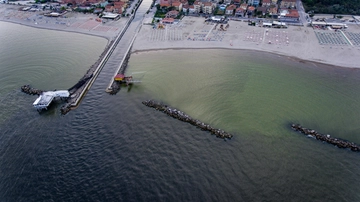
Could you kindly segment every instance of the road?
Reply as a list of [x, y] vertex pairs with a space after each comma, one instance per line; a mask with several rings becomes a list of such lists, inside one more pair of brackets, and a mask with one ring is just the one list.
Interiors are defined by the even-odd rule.
[[306, 13], [302, 3], [301, 0], [297, 0], [296, 5], [296, 7], [298, 11], [299, 15], [299, 19], [301, 23], [305, 26], [307, 26], [309, 17], [308, 16]]

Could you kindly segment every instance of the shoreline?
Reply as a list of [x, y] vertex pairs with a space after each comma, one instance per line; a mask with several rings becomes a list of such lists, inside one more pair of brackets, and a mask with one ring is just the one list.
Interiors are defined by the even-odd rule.
[[37, 26], [26, 24], [16, 21], [9, 21], [1, 19], [0, 18], [0, 22], [3, 22], [15, 24], [28, 27], [39, 29], [55, 31], [59, 31], [72, 33], [81, 34], [92, 36], [99, 37], [106, 39], [108, 42], [107, 42], [108, 44], [110, 40], [112, 39], [107, 36], [102, 35], [93, 33], [87, 33], [83, 31], [68, 30], [59, 28], [51, 27]]
[[64, 16], [60, 17], [49, 17], [42, 15], [46, 12], [41, 11], [33, 12], [22, 11], [18, 10], [23, 6], [14, 5], [0, 4], [0, 21], [2, 22], [15, 24], [39, 29], [56, 31], [60, 31], [72, 33], [82, 34], [90, 36], [100, 37], [106, 39], [108, 44], [119, 34], [129, 18], [124, 17], [116, 21], [103, 21], [106, 23], [99, 22], [95, 20], [99, 17], [94, 14], [86, 14], [75, 12], [67, 12]]
[[161, 51], [172, 50], [176, 51], [177, 50], [195, 50], [193, 49], [202, 50], [229, 50], [238, 51], [236, 50], [243, 51], [249, 51], [266, 53], [289, 58], [301, 63], [311, 63], [317, 65], [325, 65], [336, 68], [353, 69], [360, 69], [360, 67], [349, 67], [336, 65], [313, 60], [304, 59], [294, 56], [284, 54], [275, 52], [271, 52], [263, 50], [259, 50], [242, 48], [234, 48], [214, 47], [194, 48], [188, 47], [190, 48], [182, 47], [176, 47], [172, 48], [168, 48], [152, 49], [143, 49], [132, 51], [131, 54], [151, 52]]
[[[170, 47], [148, 48], [143, 48], [133, 49], [131, 53], [135, 53], [152, 52], [156, 51], [175, 50], [204, 50], [208, 49], [217, 50], [215, 49], [224, 50], [234, 50], [247, 51], [262, 52], [276, 55], [291, 58], [299, 62], [310, 62], [314, 64], [326, 65], [338, 68], [359, 69], [360, 65], [355, 62], [349, 63], [337, 63], [333, 61], [324, 60], [320, 59], [314, 59], [306, 57], [300, 57], [292, 55], [293, 54], [277, 51], [267, 50], [263, 49], [249, 48], [233, 47], [231, 48], [227, 47], [215, 46], [191, 47], [174, 46]], [[356, 58], [353, 59], [356, 60]], [[359, 56], [360, 58], [360, 53]]]
[[[131, 50], [131, 54], [133, 53], [152, 52], [168, 50], [184, 50], [189, 49], [194, 50], [204, 50], [208, 49], [217, 50], [215, 49], [224, 50], [233, 50], [248, 51], [263, 52], [281, 56], [292, 58], [299, 62], [303, 61], [307, 62], [311, 62], [317, 64], [328, 65], [339, 68], [353, 68], [355, 69], [360, 68], [360, 66], [345, 66], [337, 64], [333, 64], [326, 61], [313, 60], [313, 59], [297, 57], [290, 54], [279, 52], [273, 52], [270, 50], [262, 50], [254, 48], [229, 47], [213, 46], [206, 46], [198, 47], [200, 46], [194, 47], [190, 46], [190, 47], [173, 46], [171, 47], [148, 48], [142, 48]], [[103, 35], [94, 33], [89, 33], [85, 31], [73, 30], [69, 30], [53, 27], [37, 26], [24, 23], [17, 21], [12, 21], [8, 20], [0, 19], [0, 22], [12, 23], [18, 25], [25, 26], [33, 28], [46, 30], [59, 31], [71, 33], [81, 34], [103, 38], [107, 40], [107, 47], [111, 41], [113, 37]], [[135, 41], [136, 43], [136, 38]]]
[[[216, 26], [209, 23], [204, 23], [204, 18], [190, 17], [186, 17], [177, 25], [166, 25], [165, 29], [155, 29], [151, 26], [147, 25], [143, 25], [135, 41], [132, 51], [132, 53], [137, 53], [151, 51], [191, 49], [212, 49], [243, 50], [265, 52], [295, 59], [297, 61], [309, 62], [337, 67], [348, 68], [360, 68], [360, 66], [357, 61], [360, 56], [360, 46], [340, 45], [320, 45], [315, 32], [321, 32], [334, 33], [334, 31], [326, 30], [315, 30], [311, 27], [299, 27], [291, 26], [286, 29], [266, 28], [260, 27], [248, 26], [246, 22], [233, 21], [229, 21], [229, 28], [225, 31], [219, 31], [215, 30]], [[347, 31], [360, 34], [360, 27], [356, 26], [348, 26], [350, 27]]]
[[[191, 17], [185, 16], [179, 25], [166, 25], [165, 29], [153, 29], [153, 27], [148, 25], [143, 25], [138, 34], [134, 42], [131, 53], [137, 53], [151, 51], [190, 49], [217, 49], [253, 51], [264, 52], [292, 58], [297, 61], [303, 61], [345, 68], [360, 68], [360, 66], [357, 61], [360, 56], [360, 46], [340, 45], [320, 45], [314, 30], [310, 27], [299, 27], [291, 26], [286, 29], [265, 28], [259, 27], [248, 26], [246, 22], [238, 21], [229, 21], [230, 26], [226, 31], [216, 31], [216, 27], [214, 24], [204, 23], [204, 19], [200, 17]], [[17, 10], [18, 6], [0, 6], [0, 18], [1, 22], [17, 24], [18, 25], [47, 30], [60, 31], [72, 33], [83, 34], [107, 39], [107, 47], [111, 42], [123, 28], [128, 18], [122, 18], [118, 21], [111, 21], [104, 24], [95, 22], [95, 15], [89, 14], [73, 13], [69, 13], [70, 17], [64, 18], [51, 18], [41, 16], [41, 13], [31, 13]], [[360, 26], [348, 26], [352, 33], [360, 33]], [[209, 41], [204, 37], [197, 37], [202, 34], [207, 37], [220, 38], [220, 40], [213, 40]], [[267, 43], [268, 38], [272, 38], [272, 43]], [[151, 13], [145, 16], [151, 18]], [[325, 32], [334, 32], [326, 30]], [[217, 32], [216, 35], [212, 33]], [[36, 22], [40, 19], [39, 23]]]

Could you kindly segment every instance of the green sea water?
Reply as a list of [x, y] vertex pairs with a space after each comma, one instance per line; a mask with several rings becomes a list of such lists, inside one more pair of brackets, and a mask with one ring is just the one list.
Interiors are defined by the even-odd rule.
[[360, 70], [347, 68], [336, 67], [308, 62], [300, 62], [288, 57], [252, 51], [220, 50], [166, 50], [168, 51], [146, 52], [138, 53], [131, 56], [129, 72], [146, 71], [143, 81], [144, 90], [152, 93], [153, 99], [157, 99], [169, 104], [203, 121], [235, 133], [248, 134], [258, 133], [268, 136], [281, 136], [286, 133], [291, 123], [298, 123], [306, 127], [315, 129], [322, 133], [327, 133], [356, 142], [360, 142]]

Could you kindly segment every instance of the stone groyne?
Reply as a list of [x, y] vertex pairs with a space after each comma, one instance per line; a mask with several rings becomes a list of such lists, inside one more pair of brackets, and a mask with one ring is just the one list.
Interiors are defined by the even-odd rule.
[[180, 111], [174, 108], [169, 107], [166, 105], [152, 100], [149, 100], [141, 102], [145, 105], [149, 107], [154, 108], [159, 111], [161, 111], [166, 114], [172, 117], [182, 121], [187, 122], [203, 130], [211, 132], [212, 135], [214, 135], [219, 138], [226, 139], [230, 139], [234, 136], [233, 135], [222, 130], [214, 128], [207, 124], [203, 123], [200, 121], [192, 118], [183, 112]]
[[294, 130], [306, 135], [310, 137], [312, 137], [318, 140], [326, 142], [330, 144], [332, 144], [340, 148], [349, 148], [350, 150], [359, 152], [360, 150], [360, 146], [352, 142], [347, 141], [332, 137], [330, 135], [326, 134], [322, 134], [314, 130], [305, 128], [298, 124], [292, 124], [291, 127]]
[[44, 92], [45, 91], [33, 88], [29, 85], [24, 85], [22, 86], [21, 87], [21, 91], [27, 94], [32, 95], [41, 95], [43, 91]]

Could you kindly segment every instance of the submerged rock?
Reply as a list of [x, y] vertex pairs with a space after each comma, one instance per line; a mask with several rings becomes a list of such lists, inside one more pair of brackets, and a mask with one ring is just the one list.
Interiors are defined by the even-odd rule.
[[167, 106], [167, 105], [151, 100], [147, 100], [142, 102], [144, 105], [149, 107], [154, 108], [159, 111], [161, 111], [170, 116], [179, 120], [190, 123], [190, 124], [195, 126], [203, 130], [211, 132], [212, 135], [214, 135], [219, 138], [226, 139], [230, 139], [234, 136], [233, 135], [222, 130], [213, 128], [210, 125], [203, 123], [200, 121], [192, 118], [183, 112], [173, 108]]

